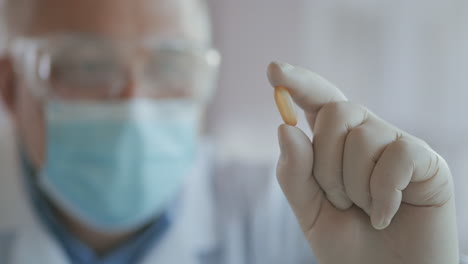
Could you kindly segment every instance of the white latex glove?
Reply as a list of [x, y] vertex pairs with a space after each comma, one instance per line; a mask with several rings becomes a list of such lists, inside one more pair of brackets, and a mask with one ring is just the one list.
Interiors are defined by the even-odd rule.
[[387, 123], [362, 106], [348, 102], [340, 90], [319, 76], [309, 71], [283, 63], [272, 63], [268, 69], [268, 76], [272, 87], [283, 86], [289, 88], [293, 100], [303, 109], [314, 135], [312, 141], [297, 127], [283, 125], [279, 126], [279, 141], [281, 153], [277, 169], [278, 180], [291, 206], [312, 249], [320, 264], [458, 264], [458, 246], [452, 178], [446, 162], [423, 141]]

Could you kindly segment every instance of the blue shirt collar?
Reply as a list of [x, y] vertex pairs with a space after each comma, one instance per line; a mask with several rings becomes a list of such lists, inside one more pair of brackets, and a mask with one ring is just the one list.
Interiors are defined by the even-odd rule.
[[39, 188], [34, 169], [27, 159], [24, 153], [21, 153], [21, 160], [25, 182], [30, 201], [36, 214], [43, 225], [49, 232], [59, 243], [68, 256], [71, 262], [76, 263], [99, 264], [117, 264], [138, 263], [148, 252], [163, 236], [169, 228], [173, 218], [173, 209], [162, 214], [157, 220], [144, 230], [125, 243], [116, 248], [109, 253], [102, 257], [98, 256], [94, 251], [75, 237], [64, 225], [56, 214], [51, 205]]

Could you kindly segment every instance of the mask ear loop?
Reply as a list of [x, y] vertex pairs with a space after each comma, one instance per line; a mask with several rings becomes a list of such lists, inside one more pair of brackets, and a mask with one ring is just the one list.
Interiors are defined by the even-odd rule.
[[38, 71], [37, 73], [39, 78], [43, 81], [45, 81], [50, 78], [51, 70], [51, 60], [50, 55], [49, 55], [41, 58], [38, 64]]
[[23, 66], [26, 71], [26, 75], [25, 78], [30, 88], [32, 93], [38, 98], [43, 99], [47, 99], [48, 90], [46, 86], [46, 81], [50, 78], [51, 70], [51, 60], [50, 55], [39, 56], [39, 52], [38, 47], [29, 46], [26, 50], [23, 59]]
[[208, 78], [201, 82], [201, 90], [202, 88], [201, 94], [203, 101], [208, 103], [211, 102], [214, 96], [216, 84], [218, 80], [219, 71], [219, 67], [221, 63], [221, 56], [216, 49], [209, 49], [206, 53], [202, 55], [202, 58], [206, 64], [207, 69], [208, 73]]
[[46, 99], [48, 98], [46, 97], [51, 95], [50, 90], [51, 86], [50, 79], [52, 72], [52, 59], [50, 54], [44, 55], [37, 54], [37, 67], [35, 73], [34, 71], [34, 76], [36, 77], [39, 84], [37, 90], [36, 88], [36, 93], [39, 97], [40, 98]]

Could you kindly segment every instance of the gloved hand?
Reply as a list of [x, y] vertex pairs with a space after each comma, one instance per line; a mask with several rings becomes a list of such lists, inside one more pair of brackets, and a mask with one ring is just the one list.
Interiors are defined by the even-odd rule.
[[304, 111], [314, 137], [309, 139], [299, 128], [286, 125], [279, 126], [279, 141], [281, 152], [277, 169], [278, 180], [319, 263], [324, 264], [458, 264], [458, 246], [452, 178], [446, 162], [423, 141], [387, 123], [362, 106], [349, 102], [339, 89], [319, 76], [304, 69], [283, 63], [271, 63], [268, 69], [268, 75], [271, 85], [288, 87], [293, 99]]

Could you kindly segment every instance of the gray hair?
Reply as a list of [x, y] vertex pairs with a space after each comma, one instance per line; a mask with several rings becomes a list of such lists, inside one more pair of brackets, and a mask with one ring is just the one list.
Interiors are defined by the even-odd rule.
[[[25, 0], [0, 0], [0, 55], [4, 53], [8, 46], [10, 40], [14, 33], [19, 28], [23, 27], [27, 22], [26, 18], [29, 17], [27, 13], [34, 9], [31, 7], [34, 5], [34, 1]], [[24, 19], [15, 19], [20, 17]]]
[[[24, 27], [27, 23], [27, 18], [30, 17], [27, 12], [31, 12], [36, 1], [26, 0], [0, 0], [0, 56], [4, 54], [9, 45], [9, 41], [14, 35], [17, 29]], [[203, 23], [205, 24], [208, 29], [208, 39], [209, 43], [213, 42], [211, 34], [212, 28], [210, 12], [207, 0], [196, 0], [199, 2], [204, 19]]]

